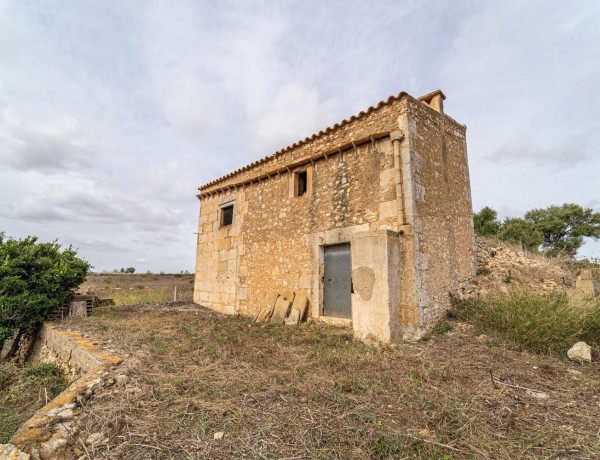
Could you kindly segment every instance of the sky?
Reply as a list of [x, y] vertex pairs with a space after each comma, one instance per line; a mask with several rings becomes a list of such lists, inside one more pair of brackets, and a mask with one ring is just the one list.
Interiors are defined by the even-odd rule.
[[[404, 90], [416, 98], [440, 88], [446, 93], [445, 112], [466, 126], [474, 210], [487, 205], [497, 209], [501, 217], [521, 216], [529, 209], [571, 202], [600, 211], [600, 2], [586, 1], [275, 1], [220, 1], [0, 0], [0, 231], [13, 238], [36, 235], [42, 240], [73, 246], [99, 271], [132, 266], [138, 271], [193, 272], [199, 203], [197, 187], [317, 132]], [[600, 257], [600, 241], [584, 245], [582, 256]]]

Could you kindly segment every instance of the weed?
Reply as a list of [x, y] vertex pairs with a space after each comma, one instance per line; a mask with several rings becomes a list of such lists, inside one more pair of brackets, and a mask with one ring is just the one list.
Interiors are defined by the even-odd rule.
[[103, 283], [110, 284], [112, 283], [112, 278], [108, 277], [107, 279], [106, 277], [103, 281], [105, 282]]
[[443, 323], [439, 323], [432, 331], [432, 334], [439, 335], [443, 335], [452, 330], [452, 326], [448, 323], [442, 322]]
[[549, 293], [541, 294], [525, 291], [521, 291], [509, 295], [465, 300], [458, 306], [457, 315], [484, 328], [497, 331], [510, 340], [534, 352], [550, 352], [563, 353], [574, 343], [581, 340], [594, 344], [600, 344], [600, 299], [591, 299], [580, 301], [573, 301], [564, 293]]
[[512, 279], [512, 274], [511, 270], [508, 270], [508, 274], [503, 278], [503, 282], [507, 284], [511, 283]]
[[476, 272], [476, 275], [479, 276], [486, 276], [490, 274], [491, 273], [490, 269], [486, 268], [478, 268]]
[[405, 449], [406, 440], [402, 436], [399, 429], [398, 432], [395, 436], [388, 435], [379, 437], [370, 443], [370, 449], [372, 457], [378, 459], [400, 458], [404, 458], [408, 455]]
[[63, 371], [56, 366], [43, 363], [32, 365], [18, 366], [12, 363], [0, 363], [0, 443], [6, 443], [19, 426], [35, 413], [34, 412], [46, 404], [46, 397], [52, 399], [65, 389], [68, 383]]

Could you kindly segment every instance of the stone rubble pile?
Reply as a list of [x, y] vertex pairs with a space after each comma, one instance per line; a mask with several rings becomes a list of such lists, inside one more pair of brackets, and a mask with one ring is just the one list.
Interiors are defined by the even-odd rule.
[[491, 293], [502, 293], [506, 294], [514, 290], [525, 288], [540, 292], [557, 290], [566, 291], [574, 282], [574, 274], [560, 265], [555, 259], [547, 258], [542, 255], [529, 253], [487, 238], [476, 237], [477, 276], [462, 282], [455, 294], [460, 299], [478, 296], [484, 296]]
[[261, 309], [254, 319], [258, 322], [269, 322], [275, 324], [297, 325], [304, 319], [308, 304], [308, 300], [306, 296], [298, 296], [294, 293], [290, 291], [285, 291], [280, 294], [276, 292], [268, 292], [262, 303]]

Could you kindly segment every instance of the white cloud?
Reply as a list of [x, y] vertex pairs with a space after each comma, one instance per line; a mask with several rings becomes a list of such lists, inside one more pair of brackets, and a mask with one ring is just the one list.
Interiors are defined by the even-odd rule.
[[336, 102], [331, 99], [320, 100], [317, 90], [306, 87], [301, 81], [282, 86], [277, 93], [270, 107], [253, 125], [253, 149], [257, 154], [265, 156], [274, 152], [325, 128], [337, 108]]
[[196, 187], [310, 135], [405, 89], [416, 97], [440, 87], [447, 94], [446, 112], [466, 125], [475, 206], [490, 205], [509, 213], [566, 201], [584, 203], [597, 196], [599, 161], [592, 148], [600, 143], [600, 28], [600, 5], [593, 2], [484, 3], [468, 0], [447, 3], [433, 2], [243, 2], [149, 1], [132, 6], [112, 0], [90, 4], [64, 2], [27, 4], [0, 0], [0, 227], [13, 236], [33, 234], [77, 243], [97, 269], [132, 265], [133, 257], [115, 248], [128, 248], [146, 263], [144, 269], [176, 271], [193, 268], [197, 212]]
[[153, 231], [181, 225], [181, 210], [170, 208], [167, 203], [154, 199], [124, 193], [118, 189], [102, 189], [98, 187], [96, 182], [92, 180], [82, 180], [75, 178], [68, 179], [63, 177], [63, 184], [56, 181], [50, 182], [39, 191], [27, 194], [12, 205], [12, 217], [35, 222], [60, 221], [67, 223], [71, 222], [85, 222], [89, 224], [117, 226], [127, 224], [131, 224], [132, 228], [144, 231]]
[[496, 162], [525, 161], [530, 161], [536, 165], [553, 167], [558, 166], [563, 167], [574, 167], [578, 164], [588, 159], [589, 149], [589, 141], [588, 136], [582, 134], [576, 135], [572, 135], [557, 144], [546, 146], [542, 146], [532, 141], [532, 133], [523, 133], [519, 136], [510, 138], [495, 152], [487, 158]]
[[0, 121], [0, 161], [7, 166], [18, 170], [29, 171], [27, 170], [57, 171], [87, 169], [91, 166], [94, 152], [89, 149], [79, 130], [77, 120], [70, 117], [63, 117], [44, 124], [26, 124], [13, 120], [12, 121], [7, 113]]
[[87, 238], [71, 237], [69, 243], [75, 247], [80, 249], [97, 251], [115, 253], [129, 252], [132, 250], [125, 246], [117, 244], [111, 241], [95, 238]]

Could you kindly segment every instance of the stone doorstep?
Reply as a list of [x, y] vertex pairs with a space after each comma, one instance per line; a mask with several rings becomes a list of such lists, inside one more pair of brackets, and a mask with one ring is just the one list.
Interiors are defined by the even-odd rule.
[[352, 319], [341, 318], [322, 316], [317, 317], [319, 318], [314, 318], [314, 320], [319, 321], [331, 326], [344, 327], [352, 327], [353, 323], [352, 324]]
[[67, 432], [66, 438], [58, 439], [59, 434], [55, 428], [62, 426], [60, 422], [72, 420], [76, 413], [75, 409], [84, 404], [98, 388], [112, 385], [114, 379], [110, 380], [110, 371], [115, 367], [121, 364], [123, 360], [119, 356], [99, 350], [95, 345], [84, 339], [80, 334], [59, 330], [46, 323], [41, 327], [47, 327], [54, 333], [61, 335], [61, 339], [66, 339], [71, 345], [75, 351], [92, 355], [101, 363], [75, 381], [64, 391], [38, 411], [17, 430], [8, 443], [29, 454], [32, 459], [40, 459], [63, 458], [70, 446], [75, 445], [74, 440], [70, 437], [71, 433]]

